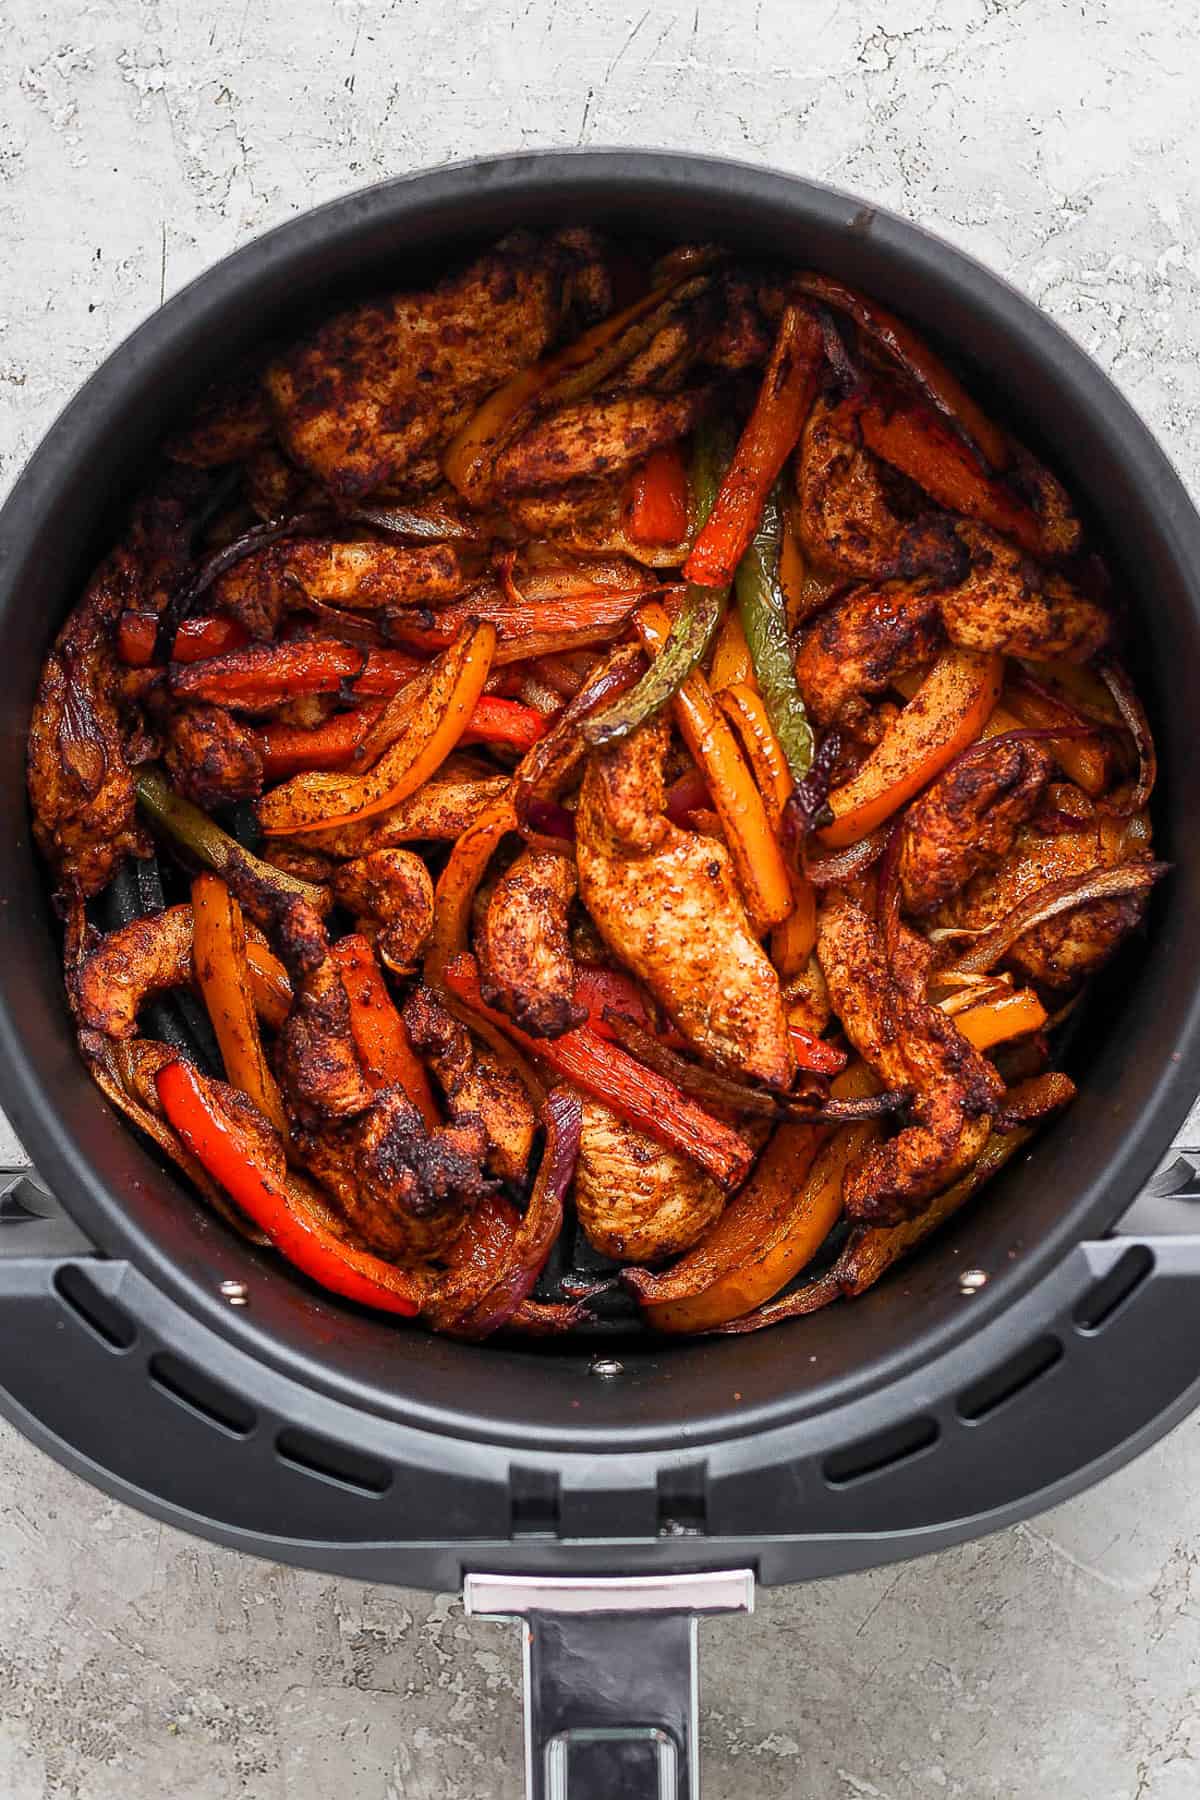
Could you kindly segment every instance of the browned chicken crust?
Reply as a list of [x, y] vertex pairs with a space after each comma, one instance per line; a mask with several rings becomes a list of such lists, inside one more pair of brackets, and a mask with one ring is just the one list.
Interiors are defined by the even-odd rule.
[[340, 865], [332, 882], [336, 900], [355, 914], [356, 929], [372, 940], [385, 965], [397, 973], [410, 973], [417, 964], [432, 930], [434, 909], [433, 882], [425, 863], [414, 852], [398, 847], [384, 847]]
[[492, 389], [539, 357], [558, 335], [568, 315], [582, 303], [587, 314], [604, 310], [608, 298], [598, 246], [587, 232], [564, 232], [540, 241], [519, 233], [425, 293], [401, 293], [338, 315], [274, 363], [265, 377], [277, 427], [288, 454], [337, 495], [353, 499], [413, 476]]
[[776, 1088], [787, 1088], [795, 1072], [777, 976], [753, 934], [737, 889], [727, 850], [718, 840], [682, 830], [665, 817], [664, 761], [669, 737], [664, 722], [655, 720], [609, 750], [589, 758], [576, 817], [576, 846], [581, 897], [608, 946], [649, 988], [689, 1041], [713, 1060]]
[[644, 1135], [596, 1098], [584, 1094], [582, 1139], [574, 1186], [579, 1221], [592, 1247], [611, 1257], [638, 1262], [654, 1261], [687, 1249], [720, 1214], [725, 1199], [718, 1185], [692, 1162]]
[[1035, 743], [1002, 741], [959, 759], [914, 802], [904, 817], [899, 852], [899, 877], [904, 907], [911, 914], [922, 915], [933, 911], [979, 872], [997, 867], [1011, 847], [1018, 829], [1034, 813], [1050, 770], [1050, 758]]
[[508, 1181], [518, 1182], [526, 1173], [536, 1125], [535, 1114], [525, 1087], [515, 1070], [503, 1066], [472, 1038], [468, 1030], [428, 987], [417, 986], [403, 1005], [403, 1017], [414, 1046], [426, 1056], [454, 1121], [480, 1120], [489, 1138], [488, 1167]]
[[136, 1036], [138, 1010], [150, 995], [178, 986], [190, 979], [192, 971], [193, 918], [190, 903], [173, 906], [160, 913], [135, 919], [106, 935], [81, 963], [76, 982], [76, 1005], [81, 1022], [109, 1037], [123, 1039]]
[[796, 678], [807, 709], [820, 724], [854, 727], [869, 715], [869, 697], [883, 693], [897, 675], [930, 659], [943, 642], [938, 588], [932, 583], [895, 581], [879, 586], [855, 587], [822, 611], [804, 633], [795, 660]]
[[640, 460], [661, 445], [673, 442], [691, 430], [712, 404], [713, 388], [702, 387], [671, 395], [639, 394], [564, 407], [538, 422], [498, 457], [495, 468], [495, 490], [499, 496], [561, 486], [564, 482], [600, 478]]
[[834, 889], [823, 904], [819, 920], [818, 953], [833, 1004], [849, 1039], [885, 1088], [911, 1090], [910, 1124], [891, 1140], [872, 1148], [847, 1170], [844, 1186], [845, 1209], [853, 1216], [888, 1224], [915, 1214], [923, 1201], [949, 1184], [983, 1149], [1004, 1088], [997, 1073], [938, 1008], [907, 993], [889, 969], [879, 933], [861, 905]]
[[550, 849], [530, 849], [522, 852], [492, 887], [476, 945], [485, 1001], [507, 1013], [521, 1029], [536, 1037], [556, 1037], [582, 1022], [587, 1012], [574, 1003], [575, 972], [569, 945], [568, 915], [578, 887], [575, 865], [569, 855]]
[[200, 704], [172, 709], [166, 727], [163, 759], [175, 789], [204, 808], [245, 799], [258, 799], [263, 787], [263, 765], [261, 743], [254, 730], [221, 707]]
[[339, 541], [308, 539], [271, 545], [242, 559], [213, 585], [213, 605], [239, 620], [255, 638], [265, 640], [274, 637], [286, 612], [316, 601], [358, 611], [448, 599], [461, 591], [464, 581], [457, 554], [450, 544], [406, 546], [370, 541]]
[[987, 651], [1000, 650], [1010, 655], [1084, 662], [1101, 649], [1107, 640], [1110, 625], [1106, 613], [1062, 577], [1036, 563], [992, 530], [963, 522], [956, 531], [970, 553], [970, 570], [964, 581], [941, 596], [942, 615], [951, 640], [965, 648]]

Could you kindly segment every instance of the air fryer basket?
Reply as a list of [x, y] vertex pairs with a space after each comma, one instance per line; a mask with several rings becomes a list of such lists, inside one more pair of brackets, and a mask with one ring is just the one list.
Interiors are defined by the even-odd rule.
[[[1200, 521], [1150, 435], [1094, 365], [1042, 315], [978, 265], [909, 224], [825, 188], [739, 165], [651, 153], [586, 153], [469, 164], [382, 185], [303, 216], [231, 257], [162, 308], [112, 356], [53, 427], [0, 516], [0, 609], [5, 635], [2, 820], [10, 852], [0, 873], [0, 1096], [46, 1184], [20, 1178], [0, 1204], [0, 1378], [9, 1415], [68, 1465], [162, 1518], [261, 1554], [368, 1577], [450, 1588], [467, 1576], [647, 1577], [637, 1601], [667, 1607], [648, 1662], [688, 1661], [681, 1619], [697, 1609], [745, 1604], [745, 1587], [656, 1591], [653, 1582], [734, 1567], [771, 1582], [832, 1573], [934, 1546], [1019, 1516], [1114, 1466], [1188, 1410], [1200, 1373], [1194, 1315], [1200, 1244], [1189, 1232], [1192, 1167], [1183, 1161], [1115, 1232], [1200, 1085], [1200, 851], [1189, 816], [1198, 756], [1178, 672], [1200, 662]], [[674, 241], [708, 237], [833, 272], [895, 306], [941, 347], [994, 409], [1048, 457], [1100, 529], [1139, 627], [1137, 671], [1161, 745], [1157, 837], [1176, 868], [1155, 898], [1149, 931], [1097, 997], [1074, 1057], [1081, 1097], [967, 1213], [863, 1299], [755, 1337], [671, 1344], [616, 1330], [599, 1342], [474, 1347], [408, 1330], [334, 1302], [215, 1220], [110, 1112], [78, 1061], [61, 995], [57, 935], [30, 843], [23, 784], [24, 740], [39, 661], [164, 430], [198, 388], [237, 354], [372, 286], [416, 283], [454, 256], [515, 226], [579, 221]], [[558, 1640], [545, 1621], [560, 1603], [595, 1608], [595, 1595], [506, 1594], [493, 1582], [472, 1603], [539, 1614], [542, 1646]], [[661, 1774], [670, 1741], [679, 1793], [687, 1792], [688, 1722], [663, 1716], [662, 1736], [628, 1751]], [[584, 1763], [560, 1746], [556, 1791], [582, 1792]], [[584, 1650], [603, 1654], [606, 1628], [593, 1620]]]

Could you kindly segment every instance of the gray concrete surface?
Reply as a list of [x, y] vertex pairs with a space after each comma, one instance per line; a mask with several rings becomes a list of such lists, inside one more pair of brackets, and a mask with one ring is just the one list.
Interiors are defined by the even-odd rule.
[[[824, 177], [913, 215], [984, 258], [1049, 310], [1101, 360], [1152, 424], [1194, 488], [1200, 486], [1200, 149], [1196, 117], [1200, 27], [1192, 0], [893, 0], [885, 12], [863, 0], [389, 0], [213, 0], [187, 7], [164, 0], [5, 0], [0, 32], [0, 488], [6, 487], [66, 396], [127, 329], [214, 258], [306, 205], [388, 174], [467, 154], [543, 145], [650, 143], [718, 151]], [[520, 1791], [516, 1648], [505, 1628], [465, 1624], [456, 1602], [274, 1569], [196, 1543], [105, 1501], [5, 1430], [0, 1444], [0, 1800], [303, 1800], [336, 1792], [360, 1800], [512, 1800]], [[704, 1631], [706, 1792], [715, 1799], [1192, 1800], [1200, 1791], [1199, 1427], [1191, 1424], [1102, 1488], [1025, 1527], [918, 1564], [764, 1598], [755, 1619]]]

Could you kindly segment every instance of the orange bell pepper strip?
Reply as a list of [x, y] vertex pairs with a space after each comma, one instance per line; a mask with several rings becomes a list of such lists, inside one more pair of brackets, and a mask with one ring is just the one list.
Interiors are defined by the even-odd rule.
[[423, 1283], [408, 1273], [341, 1240], [312, 1214], [277, 1176], [260, 1166], [260, 1160], [206, 1091], [196, 1071], [184, 1061], [165, 1064], [156, 1077], [157, 1094], [167, 1119], [189, 1152], [264, 1233], [285, 1258], [322, 1287], [360, 1304], [410, 1317], [419, 1313]]
[[241, 907], [220, 876], [205, 872], [193, 879], [191, 894], [193, 918], [193, 961], [197, 981], [212, 1023], [229, 1083], [247, 1095], [286, 1141], [288, 1134], [288, 1122], [280, 1091], [267, 1062], [258, 1027], [252, 981], [249, 973], [245, 928]]
[[629, 536], [635, 543], [648, 546], [669, 546], [680, 544], [688, 533], [688, 487], [686, 471], [677, 447], [668, 444], [652, 452], [646, 462], [636, 469], [632, 478], [629, 514]]
[[[1058, 740], [1047, 740], [1046, 747], [1065, 773], [1093, 799], [1104, 793], [1109, 784], [1111, 771], [1110, 755], [1103, 739], [1065, 736]], [[1016, 679], [1007, 684], [1001, 705], [1011, 721], [1010, 729], [1046, 729], [1061, 725], [1068, 729], [1078, 725], [1078, 719], [1067, 706], [1057, 701], [1054, 697]]]
[[847, 1053], [797, 1023], [789, 1023], [788, 1033], [797, 1065], [802, 1069], [821, 1074], [835, 1075], [845, 1069], [848, 1059]]
[[257, 807], [260, 824], [267, 835], [297, 835], [371, 817], [392, 807], [410, 795], [436, 771], [461, 738], [482, 693], [495, 648], [495, 628], [484, 621], [457, 643], [428, 670], [419, 718], [384, 753], [367, 773], [355, 776], [326, 771], [300, 775], [265, 795]]
[[[843, 1177], [851, 1161], [879, 1134], [879, 1124], [870, 1121], [837, 1129], [828, 1125], [785, 1122], [777, 1128], [748, 1183], [696, 1245], [666, 1272], [626, 1271], [625, 1282], [638, 1296], [646, 1322], [659, 1330], [676, 1333], [705, 1331], [750, 1311], [779, 1291], [811, 1260], [841, 1215]], [[870, 1074], [860, 1062], [833, 1081], [831, 1092], [842, 1098], [865, 1096], [877, 1088]]]
[[1025, 989], [1002, 994], [957, 1013], [953, 1019], [956, 1027], [976, 1049], [985, 1050], [1001, 1042], [1036, 1031], [1046, 1024], [1047, 1011], [1033, 990]]
[[793, 278], [797, 286], [808, 295], [847, 315], [917, 381], [936, 406], [963, 429], [993, 469], [1004, 470], [1012, 460], [1012, 450], [1005, 435], [982, 411], [953, 374], [911, 328], [872, 299], [821, 273], [805, 272]]
[[736, 1187], [747, 1175], [754, 1155], [748, 1143], [732, 1128], [708, 1114], [670, 1081], [634, 1059], [616, 1044], [602, 1039], [586, 1025], [554, 1039], [534, 1039], [519, 1030], [505, 1015], [486, 1006], [481, 997], [477, 965], [472, 956], [458, 956], [443, 970], [444, 985], [474, 1013], [503, 1030], [525, 1052], [542, 1060], [575, 1085], [595, 1095], [650, 1136], [696, 1161], [726, 1190]]
[[333, 944], [330, 955], [339, 972], [349, 1005], [351, 1030], [359, 1061], [370, 1087], [378, 1089], [399, 1083], [431, 1131], [442, 1122], [425, 1067], [413, 1046], [406, 1025], [389, 992], [370, 942], [360, 934], [351, 934]]
[[1004, 658], [953, 648], [939, 656], [916, 693], [891, 724], [884, 737], [852, 777], [828, 797], [835, 821], [817, 833], [818, 840], [829, 848], [841, 848], [866, 837], [932, 780], [941, 769], [980, 735], [998, 698], [1003, 678]]
[[[787, 802], [794, 788], [793, 777], [759, 691], [748, 683], [734, 682], [720, 694], [720, 705], [738, 732], [752, 766], [773, 830], [779, 834]], [[771, 958], [783, 980], [799, 974], [816, 943], [816, 900], [814, 887], [804, 874], [793, 870], [792, 879], [794, 907], [788, 918], [774, 928], [771, 943]]]
[[296, 698], [344, 691], [363, 699], [390, 698], [423, 673], [426, 665], [400, 650], [370, 649], [334, 640], [314, 639], [283, 643], [255, 645], [208, 658], [197, 664], [171, 668], [170, 687], [176, 698], [198, 700], [248, 711], [265, 711]]
[[[703, 772], [724, 834], [754, 930], [764, 932], [787, 917], [794, 908], [790, 877], [761, 796], [732, 731], [714, 700], [709, 684], [699, 669], [691, 672], [672, 700], [675, 719], [689, 751]], [[666, 642], [671, 624], [663, 608], [652, 603], [640, 608], [636, 616], [637, 631], [648, 650], [656, 654]]]
[[436, 883], [434, 894], [434, 922], [424, 961], [425, 980], [431, 987], [443, 987], [445, 966], [467, 948], [473, 899], [491, 859], [505, 835], [517, 829], [517, 819], [512, 800], [507, 795], [483, 809], [456, 841]]
[[735, 683], [752, 683], [754, 679], [753, 665], [740, 616], [736, 608], [731, 608], [726, 612], [719, 629], [712, 657], [708, 680], [713, 693], [719, 693]]
[[867, 399], [857, 411], [862, 440], [869, 450], [910, 477], [931, 497], [950, 510], [980, 521], [1014, 540], [1033, 556], [1046, 552], [1045, 532], [1036, 512], [985, 471], [979, 459], [944, 417], [931, 406], [917, 400], [901, 400], [893, 403]]
[[246, 945], [247, 962], [256, 1013], [274, 1030], [279, 1030], [293, 1004], [293, 993], [286, 969], [265, 944], [256, 940], [248, 929]]
[[686, 580], [703, 587], [722, 588], [729, 585], [753, 535], [768, 496], [786, 460], [797, 443], [814, 396], [824, 348], [820, 323], [806, 307], [790, 306], [784, 312], [775, 343], [753, 411], [743, 431], [708, 520], [697, 537], [683, 571]]

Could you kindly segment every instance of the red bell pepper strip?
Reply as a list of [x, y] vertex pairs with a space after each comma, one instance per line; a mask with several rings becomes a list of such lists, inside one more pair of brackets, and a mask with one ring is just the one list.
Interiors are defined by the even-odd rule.
[[[358, 753], [381, 715], [382, 707], [374, 702], [336, 715], [312, 728], [273, 723], [264, 727], [260, 733], [264, 780], [270, 784], [308, 770], [336, 770], [353, 767]], [[505, 744], [524, 752], [545, 733], [546, 725], [540, 713], [515, 701], [485, 694], [477, 702], [461, 742]]]
[[[185, 619], [178, 626], [172, 650], [172, 660], [191, 664], [241, 647], [249, 642], [249, 635], [240, 621], [219, 614]], [[120, 615], [117, 625], [117, 649], [120, 660], [129, 666], [143, 667], [153, 663], [160, 622], [158, 615], [150, 610], [128, 609]]]
[[424, 670], [425, 664], [401, 651], [365, 648], [336, 640], [312, 639], [275, 644], [256, 645], [206, 660], [195, 666], [173, 666], [170, 679], [171, 690], [178, 698], [199, 700], [246, 710], [267, 710], [295, 698], [345, 690], [359, 698], [391, 698]]
[[754, 1156], [750, 1147], [738, 1133], [700, 1108], [673, 1084], [585, 1026], [551, 1040], [535, 1040], [519, 1030], [507, 1016], [483, 1004], [475, 958], [464, 954], [453, 959], [442, 972], [445, 986], [475, 1013], [504, 1031], [524, 1051], [543, 1060], [576, 1085], [595, 1095], [652, 1137], [696, 1161], [727, 1191], [737, 1187], [747, 1174]]
[[799, 1025], [789, 1023], [788, 1032], [797, 1065], [802, 1069], [822, 1074], [834, 1075], [846, 1067], [848, 1058], [846, 1053]]
[[167, 1118], [186, 1148], [265, 1234], [286, 1259], [321, 1286], [361, 1304], [412, 1318], [421, 1309], [422, 1285], [410, 1274], [375, 1256], [344, 1243], [318, 1221], [302, 1213], [282, 1182], [262, 1167], [205, 1090], [193, 1066], [179, 1060], [165, 1065], [156, 1076], [157, 1094]]
[[623, 971], [609, 968], [583, 966], [576, 969], [574, 998], [588, 1013], [588, 1028], [597, 1035], [610, 1040], [614, 1037], [612, 1028], [603, 1017], [607, 1009], [628, 1017], [647, 1032], [656, 1032], [656, 1021], [644, 991], [632, 977]]
[[688, 529], [688, 488], [686, 472], [677, 448], [669, 444], [656, 450], [633, 474], [629, 519], [629, 535], [635, 543], [650, 546], [669, 546], [678, 544], [686, 537]]
[[360, 1063], [369, 1084], [375, 1089], [399, 1084], [420, 1113], [427, 1128], [434, 1129], [442, 1122], [426, 1070], [415, 1050], [403, 1020], [387, 988], [372, 947], [365, 937], [355, 934], [341, 939], [332, 947], [331, 956], [338, 969], [349, 1002], [351, 1031]]
[[771, 490], [800, 435], [814, 395], [823, 351], [823, 335], [817, 319], [806, 307], [790, 306], [785, 310], [761, 388], [709, 517], [697, 538], [683, 570], [685, 580], [703, 587], [724, 588], [732, 581], [739, 562], [750, 543]]
[[533, 708], [522, 704], [516, 700], [484, 693], [476, 703], [461, 742], [505, 744], [524, 753], [545, 734], [547, 727], [545, 718]]

